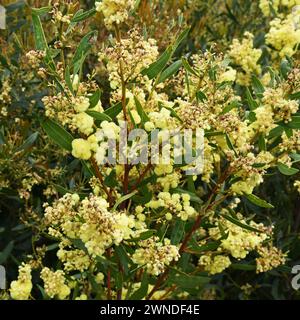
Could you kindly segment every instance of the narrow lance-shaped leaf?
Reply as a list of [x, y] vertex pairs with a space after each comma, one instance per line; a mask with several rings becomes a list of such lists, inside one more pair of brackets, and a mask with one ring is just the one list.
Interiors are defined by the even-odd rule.
[[16, 152], [30, 148], [34, 143], [36, 140], [39, 134], [38, 132], [34, 132], [36, 133], [32, 133], [25, 141], [22, 145], [15, 150], [15, 152]]
[[289, 95], [289, 98], [293, 100], [299, 100], [300, 98], [300, 91]]
[[208, 283], [210, 280], [210, 278], [206, 276], [198, 276], [181, 274], [170, 278], [169, 282], [173, 283], [182, 288], [194, 288], [198, 286], [201, 286]]
[[46, 52], [45, 63], [53, 70], [55, 70], [55, 65], [49, 53], [49, 50], [47, 42], [42, 25], [39, 16], [33, 12], [32, 17], [33, 27], [34, 31], [35, 45], [37, 50], [44, 51]]
[[47, 119], [43, 121], [42, 120], [41, 125], [49, 137], [51, 139], [62, 148], [69, 151], [72, 151], [72, 143], [73, 139], [72, 135], [68, 132], [61, 126], [54, 121], [49, 119]]
[[147, 75], [150, 80], [156, 77], [164, 68], [168, 62], [172, 55], [172, 53], [173, 51], [171, 46], [169, 46], [159, 58], [156, 62], [152, 63], [146, 70], [145, 68], [142, 72], [141, 71], [142, 75]]
[[109, 121], [109, 122], [113, 120], [107, 115], [107, 114], [99, 112], [92, 110], [87, 110], [85, 113], [97, 120], [102, 121]]
[[249, 110], [255, 110], [258, 106], [257, 102], [254, 100], [250, 91], [249, 88], [246, 88], [246, 96], [249, 108], [251, 109]]
[[170, 60], [177, 48], [187, 35], [190, 29], [191, 28], [187, 28], [181, 33], [175, 41], [173, 45], [170, 45], [158, 59], [158, 60], [153, 63], [147, 68], [142, 70], [142, 75], [147, 75], [150, 80], [154, 78], [161, 73], [167, 64]]
[[122, 110], [122, 102], [119, 102], [114, 105], [108, 108], [104, 111], [105, 114], [109, 116], [109, 117], [113, 119], [117, 117], [117, 116]]
[[97, 31], [93, 30], [92, 30], [82, 38], [77, 49], [76, 50], [74, 56], [72, 60], [71, 65], [73, 68], [73, 74], [77, 74], [81, 68], [83, 62], [88, 53], [89, 49], [91, 48], [91, 44], [90, 42], [93, 37], [97, 35]]
[[173, 75], [179, 70], [182, 65], [182, 61], [181, 60], [177, 60], [179, 61], [176, 61], [164, 70], [161, 74], [159, 78], [157, 83], [161, 83], [168, 79], [169, 78]]
[[222, 217], [223, 217], [227, 220], [240, 227], [247, 230], [256, 232], [261, 233], [262, 231], [253, 227], [251, 227], [251, 226], [241, 222], [239, 220], [228, 215], [222, 215]]
[[147, 273], [145, 272], [144, 271], [143, 275], [140, 288], [133, 293], [129, 298], [129, 300], [140, 300], [144, 298], [147, 295], [148, 291], [148, 286], [149, 282]]
[[289, 176], [293, 175], [299, 172], [299, 170], [295, 168], [289, 167], [286, 165], [282, 163], [278, 163], [277, 168], [278, 166], [279, 171], [283, 174]]
[[91, 109], [95, 107], [98, 103], [99, 102], [101, 97], [101, 93], [100, 89], [98, 89], [90, 96], [89, 100], [90, 104], [89, 108]]
[[148, 116], [144, 110], [140, 102], [136, 96], [134, 96], [135, 103], [137, 111], [141, 119], [142, 123], [144, 123], [150, 120]]
[[51, 6], [45, 6], [47, 7], [35, 8], [31, 8], [33, 14], [37, 15], [39, 16], [47, 13], [51, 10]]
[[87, 11], [83, 12], [82, 11], [82, 10], [76, 12], [72, 19], [71, 18], [71, 23], [74, 23], [79, 22], [85, 20], [90, 17], [94, 15], [96, 12], [95, 8], [93, 8]]
[[171, 234], [171, 243], [175, 245], [179, 244], [182, 239], [184, 235], [184, 231], [185, 223], [183, 220], [179, 219], [177, 219], [175, 223], [174, 227]]
[[252, 194], [245, 195], [245, 197], [251, 202], [256, 205], [260, 207], [267, 208], [274, 208], [274, 206], [266, 201], [262, 199], [257, 196]]
[[182, 63], [186, 71], [198, 77], [199, 77], [198, 73], [193, 69], [186, 58], [182, 58]]
[[262, 96], [262, 95], [265, 90], [263, 85], [259, 79], [255, 76], [253, 74], [252, 79], [252, 85], [255, 92], [258, 96]]
[[74, 94], [73, 87], [73, 85], [70, 74], [70, 70], [69, 66], [66, 66], [65, 73], [65, 80], [67, 85], [69, 89], [72, 93], [73, 94]]
[[117, 207], [123, 202], [129, 199], [139, 191], [136, 190], [130, 193], [125, 195], [118, 199], [113, 207], [113, 211], [116, 210]]

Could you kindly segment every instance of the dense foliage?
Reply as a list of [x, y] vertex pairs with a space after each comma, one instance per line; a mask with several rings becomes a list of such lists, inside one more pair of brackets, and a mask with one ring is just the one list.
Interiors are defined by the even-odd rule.
[[[291, 285], [292, 267], [300, 263], [300, 166], [300, 64], [298, 48], [300, 41], [300, 1], [296, 0], [176, 0], [123, 0], [81, 1], [32, 0], [16, 1], [2, 1], [6, 11], [6, 29], [0, 31], [0, 262], [6, 269], [8, 287], [0, 292], [0, 299], [260, 299], [298, 299], [300, 295]], [[143, 146], [153, 132], [157, 131], [162, 155], [171, 154], [170, 162], [151, 162], [149, 153], [145, 164], [133, 162], [141, 151], [141, 141], [132, 140], [124, 150], [115, 150], [118, 156], [128, 153], [125, 162], [105, 163], [106, 156], [112, 152], [109, 138], [114, 138], [120, 146], [124, 123], [127, 131], [140, 128], [147, 134]], [[187, 175], [192, 164], [176, 162], [175, 138], [170, 139], [166, 132], [183, 132], [187, 129], [203, 130], [203, 171]]]

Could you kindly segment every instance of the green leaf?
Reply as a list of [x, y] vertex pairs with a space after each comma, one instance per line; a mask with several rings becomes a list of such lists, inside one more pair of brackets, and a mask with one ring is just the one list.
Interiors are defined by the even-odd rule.
[[292, 68], [292, 67], [288, 60], [287, 59], [283, 59], [281, 62], [280, 67], [280, 71], [283, 77], [286, 79], [288, 74]]
[[67, 85], [69, 89], [72, 93], [73, 94], [74, 94], [73, 85], [70, 74], [70, 70], [69, 65], [67, 65], [65, 71], [65, 80]]
[[300, 98], [300, 91], [289, 95], [289, 98], [293, 100], [299, 100]]
[[252, 79], [252, 86], [257, 96], [261, 96], [264, 92], [265, 90], [263, 85], [259, 79], [255, 76], [253, 74]]
[[229, 137], [227, 133], [225, 133], [225, 136], [226, 142], [229, 148], [234, 151], [236, 157], [237, 155], [237, 153]]
[[76, 12], [71, 20], [71, 23], [76, 23], [85, 20], [90, 17], [94, 15], [96, 13], [96, 9], [94, 8], [91, 9], [87, 11], [83, 12], [80, 10]]
[[182, 58], [182, 62], [183, 66], [187, 72], [188, 72], [198, 77], [200, 76], [198, 75], [191, 66], [186, 58]]
[[64, 195], [68, 193], [73, 193], [73, 192], [57, 184], [53, 184], [53, 185], [56, 190], [60, 195]]
[[158, 59], [158, 60], [153, 63], [147, 68], [142, 70], [141, 74], [144, 75], [148, 76], [150, 80], [154, 78], [160, 74], [163, 70], [180, 44], [182, 42], [189, 32], [190, 28], [187, 28], [181, 33], [175, 41], [173, 45], [170, 45]]
[[15, 152], [20, 152], [18, 151], [24, 150], [29, 148], [33, 145], [37, 138], [39, 134], [38, 132], [34, 132], [36, 133], [32, 133], [25, 141], [22, 145], [17, 148], [16, 148]]
[[274, 128], [269, 132], [268, 137], [269, 138], [271, 139], [272, 138], [281, 136], [284, 130], [285, 129], [281, 126], [278, 126]]
[[5, 263], [7, 260], [9, 256], [12, 251], [14, 246], [14, 242], [12, 240], [11, 243], [10, 241], [2, 252], [0, 252], [0, 264]]
[[190, 30], [190, 27], [189, 27], [185, 29], [178, 37], [175, 42], [173, 46], [173, 52], [175, 52], [175, 51], [182, 42], [187, 36]]
[[219, 114], [222, 115], [223, 115], [229, 112], [233, 109], [238, 107], [242, 105], [241, 104], [238, 100], [235, 100], [233, 101], [226, 106], [225, 107], [221, 113]]
[[81, 68], [82, 65], [84, 60], [87, 55], [89, 50], [91, 47], [91, 42], [90, 44], [91, 39], [97, 35], [97, 31], [93, 30], [92, 30], [83, 37], [80, 42], [77, 49], [76, 50], [73, 58], [71, 62], [71, 67], [73, 67], [73, 74], [77, 74]]
[[207, 99], [207, 97], [204, 92], [200, 91], [199, 90], [196, 94], [196, 97], [198, 101], [205, 102]]
[[223, 217], [227, 220], [240, 227], [244, 229], [248, 229], [247, 230], [256, 232], [261, 233], [262, 231], [253, 227], [250, 226], [241, 222], [237, 219], [231, 216], [227, 215], [222, 215], [222, 217]]
[[300, 154], [299, 154], [294, 153], [290, 154], [290, 157], [294, 160], [293, 163], [299, 162], [300, 160]]
[[132, 192], [123, 196], [117, 200], [113, 207], [113, 211], [116, 210], [117, 207], [123, 202], [129, 199], [133, 196], [139, 191], [136, 190]]
[[258, 140], [258, 144], [260, 152], [261, 151], [265, 151], [267, 150], [265, 138], [263, 134], [260, 134]]
[[245, 263], [234, 263], [230, 265], [230, 268], [237, 270], [250, 271], [252, 271], [256, 269], [256, 266], [254, 265], [249, 264]]
[[149, 282], [148, 280], [148, 276], [146, 272], [144, 272], [143, 275], [140, 288], [133, 293], [129, 298], [129, 300], [141, 300], [147, 295], [148, 291], [148, 286]]
[[180, 60], [173, 62], [169, 67], [168, 67], [161, 73], [157, 83], [159, 84], [159, 83], [163, 82], [169, 78], [173, 75], [179, 70], [182, 65], [182, 61]]
[[136, 96], [134, 96], [134, 99], [137, 111], [140, 117], [143, 124], [148, 121], [150, 120], [150, 119], [144, 110], [140, 102]]
[[11, 68], [8, 63], [6, 58], [1, 54], [0, 55], [0, 63], [1, 63], [3, 67], [8, 68], [6, 69], [11, 70]]
[[89, 179], [94, 176], [95, 176], [95, 173], [89, 162], [82, 160], [81, 161], [81, 162], [83, 170], [84, 176]]
[[251, 194], [245, 195], [247, 194], [243, 195], [251, 202], [256, 205], [260, 207], [267, 208], [274, 208], [274, 206], [266, 201], [262, 199], [255, 195]]
[[173, 283], [182, 288], [194, 288], [198, 286], [202, 286], [210, 282], [210, 278], [206, 276], [198, 276], [181, 274], [170, 278], [171, 283]]
[[293, 175], [299, 172], [299, 169], [293, 168], [291, 166], [291, 168], [286, 165], [282, 163], [278, 163], [277, 168], [278, 166], [279, 171], [283, 174], [289, 176]]
[[108, 122], [112, 121], [112, 120], [107, 114], [99, 112], [92, 110], [89, 110], [85, 111], [85, 113], [97, 120], [102, 121], [110, 121]]
[[97, 89], [93, 94], [93, 95], [89, 97], [89, 100], [90, 104], [89, 109], [91, 109], [95, 107], [98, 103], [99, 102], [101, 97], [101, 93], [100, 89]]
[[170, 239], [172, 244], [174, 245], [178, 245], [182, 239], [184, 235], [185, 229], [185, 221], [180, 220], [182, 219], [177, 219], [175, 223], [174, 227], [171, 234], [171, 239]]
[[123, 246], [121, 245], [117, 246], [115, 246], [114, 249], [118, 256], [119, 260], [120, 261], [126, 275], [128, 274], [129, 270], [128, 266], [131, 261], [126, 252]]
[[143, 69], [141, 73], [142, 75], [147, 76], [150, 80], [154, 78], [159, 74], [161, 73], [170, 59], [172, 55], [173, 51], [172, 46], [169, 46], [164, 52], [158, 59], [157, 61], [151, 64], [150, 65], [147, 69]]
[[[109, 116], [109, 117], [113, 119], [117, 117], [117, 116], [122, 110], [122, 102], [119, 102], [114, 105], [108, 108], [104, 111], [105, 114]], [[128, 100], [127, 98], [126, 103], [127, 105]]]
[[293, 129], [300, 129], [300, 116], [292, 116], [292, 117], [291, 121], [287, 123], [281, 122], [280, 125], [284, 126], [282, 127], [286, 127], [286, 126]]
[[53, 243], [55, 244], [48, 245], [46, 249], [47, 252], [50, 251], [54, 250], [58, 248], [59, 248], [59, 243]]
[[257, 102], [254, 100], [250, 91], [249, 88], [246, 88], [246, 96], [249, 108], [251, 109], [249, 110], [255, 110], [258, 106]]
[[159, 105], [164, 108], [169, 110], [171, 114], [171, 116], [177, 119], [181, 122], [183, 122], [183, 121], [178, 115], [174, 109], [174, 108], [171, 107], [163, 104], [159, 102]]
[[72, 135], [68, 132], [61, 126], [54, 121], [49, 119], [47, 119], [43, 121], [42, 120], [41, 125], [42, 127], [51, 140], [52, 140], [62, 148], [69, 151], [72, 151], [72, 143], [73, 139]]
[[106, 176], [104, 180], [104, 184], [108, 187], [113, 188], [117, 186], [118, 184], [116, 176], [116, 170], [115, 169], [111, 170], [111, 171], [108, 176]]
[[197, 242], [195, 240], [189, 248], [194, 251], [197, 252], [202, 253], [204, 251], [214, 251], [219, 247], [221, 242], [219, 241], [215, 241], [208, 243], [204, 245], [199, 246]]
[[51, 6], [45, 6], [47, 7], [35, 8], [31, 8], [33, 14], [40, 16], [47, 13], [51, 10]]
[[156, 231], [158, 230], [151, 229], [146, 231], [145, 231], [141, 233], [138, 237], [129, 239], [128, 241], [130, 241], [137, 242], [141, 240], [145, 240], [151, 237], [158, 232]]
[[85, 252], [85, 253], [89, 253], [88, 252], [84, 242], [80, 239], [73, 239], [69, 238], [69, 239], [74, 246], [79, 249]]
[[55, 70], [55, 66], [54, 62], [49, 53], [48, 43], [47, 42], [42, 25], [39, 16], [33, 13], [32, 14], [33, 29], [34, 31], [35, 45], [37, 50], [45, 51], [46, 52], [45, 63], [53, 70]]

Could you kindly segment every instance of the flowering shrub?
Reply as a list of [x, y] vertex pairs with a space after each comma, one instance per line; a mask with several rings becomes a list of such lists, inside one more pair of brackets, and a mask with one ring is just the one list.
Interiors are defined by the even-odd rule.
[[41, 1], [7, 4], [9, 30], [2, 31], [0, 65], [0, 164], [0, 212], [4, 222], [0, 229], [1, 243], [0, 263], [9, 266], [9, 287], [2, 295], [2, 299], [26, 300], [31, 299], [204, 299], [295, 298], [300, 295], [291, 289], [288, 278], [292, 266], [299, 261], [299, 182], [300, 118], [299, 109], [300, 76], [298, 46], [300, 34], [298, 1], [227, 1], [213, 1], [210, 7], [206, 1], [182, 1], [170, 8], [170, 2], [107, 0], [85, 3], [53, 0], [48, 2]]

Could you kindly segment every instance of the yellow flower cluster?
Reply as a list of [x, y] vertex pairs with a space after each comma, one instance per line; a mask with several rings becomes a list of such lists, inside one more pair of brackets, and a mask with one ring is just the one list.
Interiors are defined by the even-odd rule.
[[104, 20], [106, 27], [110, 29], [113, 28], [114, 24], [119, 24], [127, 20], [129, 15], [129, 11], [133, 9], [134, 7], [135, 1], [133, 0], [103, 0], [100, 2], [95, 2], [96, 10], [97, 11], [102, 13], [104, 17]]
[[297, 46], [300, 41], [300, 30], [299, 26], [300, 18], [300, 10], [299, 8], [295, 10], [284, 19], [276, 18], [269, 23], [271, 27], [269, 31], [266, 36], [266, 43], [270, 45], [278, 51], [281, 58], [285, 56], [292, 56], [297, 50]]
[[[274, 158], [270, 152], [265, 151], [261, 151], [257, 156], [250, 152], [243, 156], [236, 158], [232, 157], [230, 165], [236, 177], [240, 179], [232, 184], [231, 189], [235, 194], [244, 194], [242, 193], [251, 194], [254, 188], [263, 182], [263, 175], [265, 171], [270, 165]], [[231, 151], [226, 153], [229, 159], [230, 157]], [[255, 164], [259, 164], [259, 167], [255, 168]]]
[[11, 282], [10, 289], [10, 294], [13, 300], [28, 300], [29, 297], [32, 289], [32, 284], [31, 279], [32, 281], [31, 270], [31, 266], [28, 264], [24, 264], [23, 262], [23, 264], [19, 266], [19, 272], [18, 279], [16, 280]]
[[285, 95], [284, 88], [279, 86], [275, 89], [271, 88], [267, 88], [264, 93], [262, 101], [266, 109], [266, 111], [271, 113], [275, 121], [279, 121], [284, 120], [284, 122], [288, 122], [291, 120], [291, 116], [298, 111], [298, 102], [294, 100], [289, 100], [285, 99]]
[[143, 82], [144, 82], [149, 78], [145, 77], [142, 77], [140, 73], [142, 69], [147, 67], [158, 58], [158, 48], [155, 40], [150, 38], [146, 40], [135, 30], [134, 30], [129, 33], [128, 38], [124, 38], [120, 39], [120, 42], [116, 42], [113, 46], [108, 48], [99, 54], [99, 61], [104, 60], [106, 63], [106, 67], [109, 77], [111, 89], [116, 89], [121, 87], [121, 74], [123, 75], [123, 79], [127, 82], [136, 78]]
[[250, 82], [252, 73], [259, 74], [261, 73], [261, 66], [257, 63], [262, 53], [260, 49], [253, 48], [253, 36], [250, 32], [246, 32], [241, 42], [237, 39], [234, 39], [230, 47], [228, 54], [235, 64], [239, 65], [242, 70], [237, 73], [237, 82], [242, 85], [248, 85]]
[[68, 271], [78, 270], [82, 272], [90, 267], [91, 261], [88, 255], [83, 251], [78, 249], [72, 250], [65, 250], [63, 246], [63, 243], [59, 243], [62, 248], [58, 249], [57, 256], [64, 264], [64, 268], [67, 272]]
[[[100, 166], [103, 162], [107, 152], [109, 145], [108, 147], [107, 139], [119, 139], [120, 127], [113, 122], [103, 121], [101, 124], [101, 128], [98, 128], [96, 132], [88, 137], [88, 139], [79, 138], [72, 141], [72, 155], [77, 158], [87, 160], [92, 156], [92, 153], [95, 153], [95, 159]], [[86, 130], [85, 134], [91, 133], [93, 130], [91, 126], [93, 126], [93, 118], [84, 113], [80, 113], [74, 117], [74, 119], [78, 116], [82, 119], [84, 120], [81, 125], [81, 131]], [[84, 122], [84, 121], [85, 118], [88, 121]]]
[[[143, 225], [136, 223], [133, 215], [129, 216], [121, 212], [112, 212], [108, 211], [108, 204], [106, 200], [101, 197], [92, 195], [80, 201], [78, 195], [74, 194], [66, 194], [61, 198], [54, 202], [52, 206], [45, 204], [45, 222], [48, 227], [48, 231], [50, 235], [57, 237], [65, 241], [66, 246], [72, 246], [68, 239], [80, 239], [84, 244], [90, 255], [94, 256], [101, 256], [107, 248], [114, 244], [118, 245], [124, 240], [138, 235], [140, 231], [134, 231], [135, 226], [143, 231]], [[87, 258], [75, 251], [75, 253], [68, 253], [75, 258], [74, 262], [67, 263], [67, 268], [73, 267], [82, 268], [86, 267], [88, 263]], [[65, 262], [69, 254], [60, 250], [58, 254]]]
[[[269, 237], [265, 232], [258, 233], [258, 232], [248, 230], [237, 225], [225, 219], [222, 218], [218, 221], [220, 222], [225, 233], [228, 233], [228, 236], [224, 239], [222, 239], [220, 247], [226, 252], [230, 253], [234, 258], [241, 259], [245, 258], [249, 252], [254, 250], [261, 246], [263, 242]], [[216, 240], [220, 239], [221, 235], [219, 227], [209, 229], [209, 233], [212, 238]], [[258, 224], [253, 221], [250, 221], [249, 226], [262, 231], [265, 231], [265, 227], [261, 224]], [[249, 224], [239, 214], [239, 221], [247, 226]]]
[[91, 147], [90, 142], [84, 139], [80, 138], [78, 139], [74, 139], [72, 142], [72, 155], [76, 158], [87, 160], [91, 157], [92, 153], [91, 152]]
[[42, 269], [41, 274], [41, 278], [44, 282], [44, 289], [46, 294], [51, 298], [57, 298], [61, 300], [62, 300], [66, 299], [69, 295], [71, 290], [70, 290], [69, 286], [65, 284], [66, 281], [64, 273], [62, 270], [56, 270], [55, 272], [46, 267]]
[[299, 193], [300, 193], [300, 181], [298, 180], [297, 179], [294, 183], [294, 187], [296, 188]]
[[256, 259], [257, 268], [256, 271], [257, 273], [266, 272], [286, 263], [286, 256], [287, 254], [282, 252], [281, 250], [275, 247], [271, 246], [269, 247], [263, 247], [259, 248], [258, 252], [260, 256], [260, 257]]
[[88, 135], [92, 133], [93, 131], [94, 119], [86, 113], [85, 112], [81, 112], [73, 116], [73, 123], [76, 128], [78, 128], [79, 131], [86, 135]]
[[278, 13], [279, 9], [280, 6], [288, 8], [291, 8], [295, 6], [300, 4], [300, 1], [298, 0], [260, 0], [259, 5], [260, 8], [264, 15], [265, 16], [270, 16], [271, 14], [271, 12], [270, 7], [276, 13]]
[[0, 109], [0, 114], [4, 116], [7, 116], [7, 109], [6, 105], [10, 103], [11, 101], [11, 93], [10, 95], [11, 89], [12, 89], [8, 79], [7, 79], [3, 81], [0, 94], [0, 100], [1, 104]]
[[157, 200], [152, 200], [145, 205], [145, 206], [150, 208], [155, 209], [162, 207], [166, 210], [166, 219], [171, 220], [174, 215], [178, 216], [184, 221], [188, 219], [189, 217], [193, 217], [196, 213], [195, 209], [190, 205], [190, 195], [186, 193], [180, 194], [175, 193], [171, 194], [168, 192], [160, 192], [157, 197]]
[[163, 244], [158, 237], [153, 237], [146, 240], [139, 242], [140, 248], [136, 250], [132, 256], [133, 262], [140, 266], [144, 266], [149, 274], [156, 275], [156, 276], [164, 272], [166, 267], [174, 260], [177, 261], [179, 257], [178, 249], [175, 245], [171, 245], [169, 240], [165, 238]]
[[202, 255], [199, 260], [199, 264], [200, 266], [204, 266], [204, 270], [209, 272], [209, 273], [213, 275], [219, 273], [220, 273], [230, 266], [231, 264], [230, 258], [228, 256], [220, 255], [213, 256], [209, 255]]
[[[300, 132], [298, 131], [293, 131], [293, 134], [289, 137], [285, 132], [281, 135], [282, 141], [278, 146], [279, 150], [282, 151], [297, 153], [300, 149]], [[278, 160], [279, 160], [284, 163], [285, 163], [289, 166], [291, 166], [291, 160], [287, 153], [285, 152], [284, 154], [280, 156]]]

